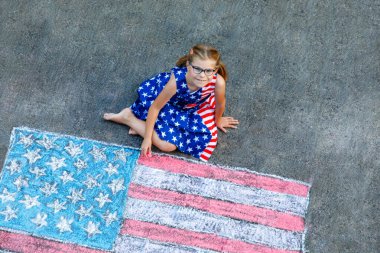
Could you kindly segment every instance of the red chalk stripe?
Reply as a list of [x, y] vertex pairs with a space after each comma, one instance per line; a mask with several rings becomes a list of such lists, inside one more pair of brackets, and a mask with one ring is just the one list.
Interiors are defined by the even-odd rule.
[[167, 190], [164, 190], [156, 188], [148, 187], [131, 183], [129, 187], [128, 196], [144, 200], [157, 201], [169, 204], [172, 204], [180, 206], [191, 207], [219, 215], [239, 219], [286, 230], [297, 231], [304, 231], [304, 220], [300, 217], [263, 208], [228, 202], [218, 200], [208, 199], [200, 196], [187, 194], [183, 194]]
[[104, 253], [104, 251], [97, 250], [84, 247], [72, 244], [67, 244], [46, 239], [43, 239], [28, 235], [8, 232], [0, 230], [0, 249], [4, 249], [12, 251], [27, 253], [34, 253], [38, 252], [51, 253], [63, 252], [70, 253], [75, 253], [79, 252], [84, 253]]

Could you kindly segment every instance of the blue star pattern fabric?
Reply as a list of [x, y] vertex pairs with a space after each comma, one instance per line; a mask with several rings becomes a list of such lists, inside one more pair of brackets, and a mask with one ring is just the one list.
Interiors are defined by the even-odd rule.
[[192, 92], [187, 86], [186, 79], [187, 68], [174, 67], [171, 72], [167, 72], [161, 73], [142, 83], [138, 89], [138, 99], [132, 104], [131, 108], [133, 112], [139, 119], [146, 120], [149, 108], [168, 82], [172, 72], [176, 80], [177, 88], [176, 94], [169, 101], [161, 110], [155, 124], [155, 130], [161, 139], [176, 145], [181, 152], [191, 155], [202, 160], [207, 161], [215, 148], [217, 143], [217, 129], [214, 116], [215, 106], [215, 95], [214, 97], [215, 84], [217, 76], [215, 75], [212, 81], [202, 88]]
[[112, 250], [122, 222], [128, 187], [139, 153], [137, 150], [74, 137], [42, 132], [25, 128], [15, 128], [12, 133], [12, 138], [0, 179], [0, 228], [4, 230], [25, 232], [37, 236], [104, 250]]

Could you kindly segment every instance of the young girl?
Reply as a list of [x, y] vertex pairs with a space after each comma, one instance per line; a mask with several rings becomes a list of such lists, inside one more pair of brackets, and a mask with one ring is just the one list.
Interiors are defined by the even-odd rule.
[[226, 69], [217, 50], [210, 45], [198, 44], [191, 48], [189, 54], [180, 58], [170, 73], [162, 73], [142, 83], [138, 89], [138, 99], [129, 107], [116, 114], [110, 113], [104, 113], [104, 119], [127, 125], [131, 128], [128, 133], [141, 135], [144, 139], [141, 146], [141, 156], [150, 156], [152, 144], [164, 152], [170, 152], [178, 148], [181, 152], [191, 155], [204, 161], [209, 159], [217, 143], [217, 127], [225, 133], [227, 128], [237, 128], [239, 121], [231, 117], [223, 117], [225, 106], [225, 89], [227, 77]]

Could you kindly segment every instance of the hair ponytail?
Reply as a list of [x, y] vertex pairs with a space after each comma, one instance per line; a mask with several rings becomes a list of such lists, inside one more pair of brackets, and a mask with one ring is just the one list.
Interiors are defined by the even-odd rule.
[[220, 52], [219, 54], [218, 50], [210, 45], [202, 44], [198, 44], [193, 47], [189, 50], [193, 53], [190, 54], [190, 53], [179, 58], [176, 63], [176, 66], [181, 67], [185, 67], [187, 61], [192, 62], [195, 56], [202, 60], [209, 59], [215, 60], [216, 62], [216, 67], [218, 68], [218, 72], [217, 73], [223, 77], [226, 81], [228, 78], [228, 76], [225, 64], [222, 62]]
[[219, 63], [218, 71], [217, 73], [222, 76], [225, 80], [226, 82], [228, 78], [228, 75], [225, 65], [221, 60]]
[[189, 55], [185, 55], [181, 57], [177, 60], [176, 65], [178, 67], [184, 67], [186, 66], [186, 62], [187, 62], [189, 57], [187, 56]]

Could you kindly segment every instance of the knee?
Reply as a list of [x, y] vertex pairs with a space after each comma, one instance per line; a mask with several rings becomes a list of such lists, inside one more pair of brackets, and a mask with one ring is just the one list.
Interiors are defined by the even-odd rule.
[[175, 145], [165, 141], [160, 141], [160, 142], [157, 146], [157, 148], [164, 152], [171, 152], [175, 150], [176, 150], [176, 146]]

